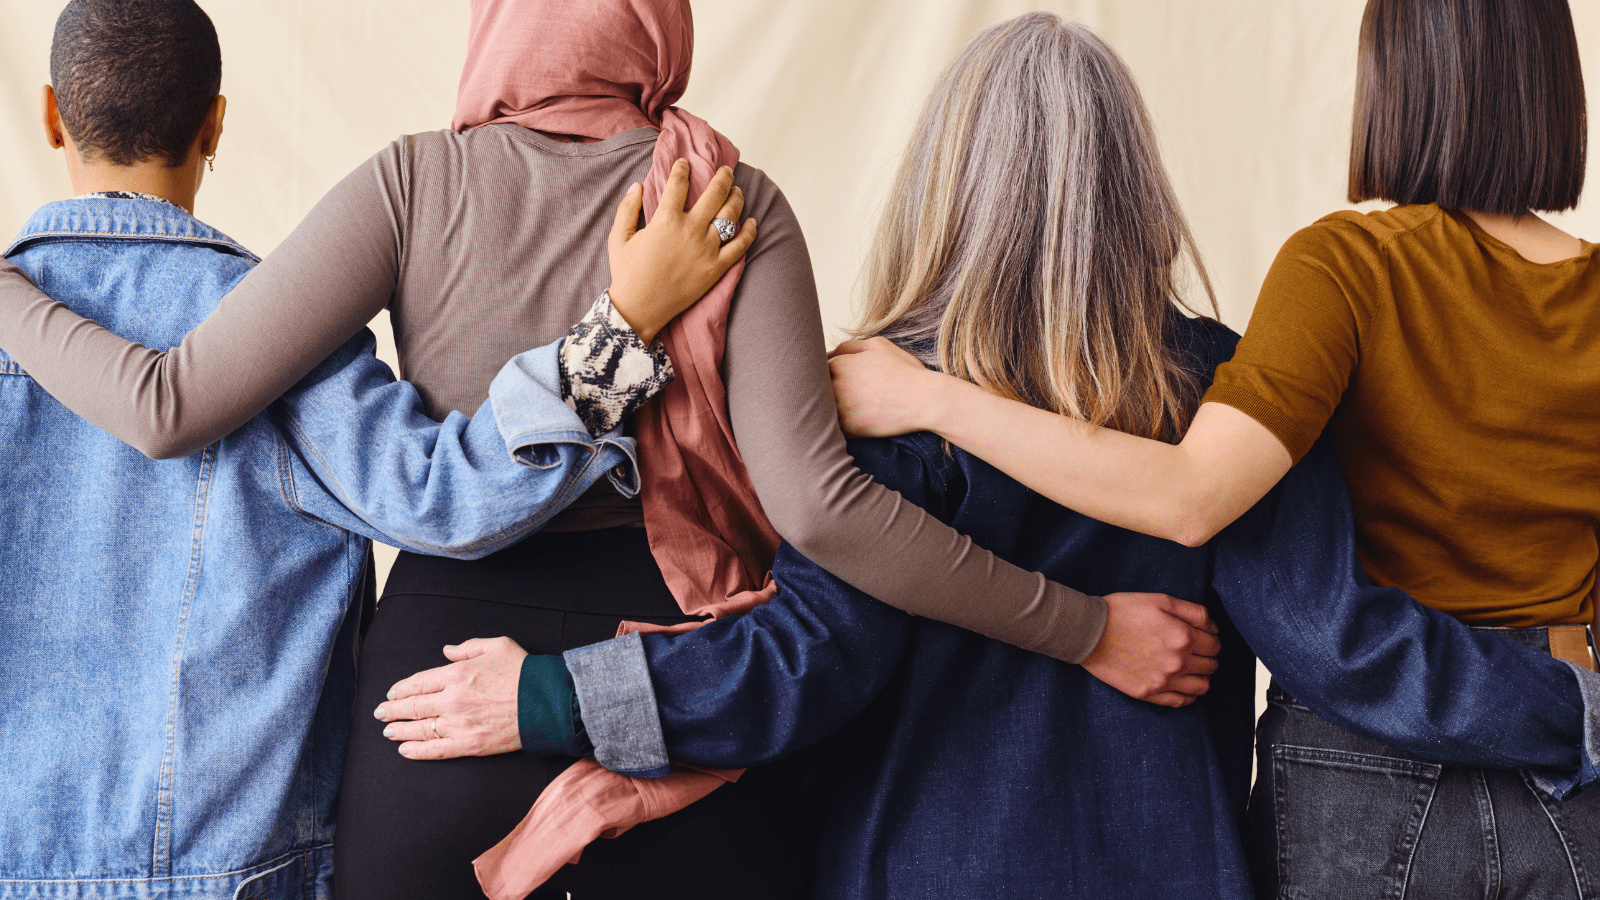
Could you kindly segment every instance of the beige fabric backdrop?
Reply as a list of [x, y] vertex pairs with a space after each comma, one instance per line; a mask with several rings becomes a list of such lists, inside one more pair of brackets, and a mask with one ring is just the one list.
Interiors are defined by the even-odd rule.
[[[1143, 87], [1173, 178], [1214, 278], [1225, 322], [1241, 331], [1275, 250], [1294, 230], [1345, 204], [1343, 191], [1357, 31], [1363, 0], [696, 0], [698, 47], [694, 78], [682, 105], [713, 123], [786, 190], [808, 235], [827, 323], [847, 326], [866, 242], [921, 102], [942, 66], [981, 29], [1027, 10], [1042, 9], [1089, 24], [1122, 53]], [[268, 253], [336, 180], [399, 134], [448, 127], [465, 42], [469, 6], [465, 0], [200, 0], [220, 31], [229, 111], [217, 164], [198, 200], [197, 215], [262, 254]], [[48, 148], [39, 125], [39, 87], [48, 81], [48, 47], [61, 0], [0, 0], [0, 234], [11, 235], [37, 206], [70, 195], [60, 152]], [[1600, 0], [1572, 0], [1588, 70], [1599, 72]], [[1600, 204], [1592, 201], [1559, 222], [1584, 237], [1600, 240]]]

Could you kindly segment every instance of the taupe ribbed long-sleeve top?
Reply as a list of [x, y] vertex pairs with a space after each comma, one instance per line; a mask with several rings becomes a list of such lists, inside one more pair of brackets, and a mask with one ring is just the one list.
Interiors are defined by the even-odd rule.
[[[441, 132], [402, 137], [343, 180], [180, 346], [162, 353], [124, 340], [53, 302], [12, 265], [0, 264], [0, 346], [50, 393], [85, 418], [153, 457], [188, 454], [219, 438], [257, 413], [388, 306], [405, 378], [415, 384], [434, 417], [479, 407], [497, 370], [513, 355], [561, 337], [610, 282], [605, 237], [625, 189], [647, 173], [657, 132], [639, 128], [593, 144], [564, 143], [514, 125], [495, 125], [463, 133]], [[735, 178], [760, 226], [730, 317], [724, 370], [733, 428], [757, 493], [778, 532], [806, 555], [849, 583], [893, 606], [1068, 661], [1080, 661], [1098, 642], [1106, 620], [1104, 603], [1002, 561], [855, 468], [837, 425], [813, 276], [801, 229], [784, 196], [762, 172], [741, 164]], [[615, 525], [635, 512], [593, 497], [565, 525]]]

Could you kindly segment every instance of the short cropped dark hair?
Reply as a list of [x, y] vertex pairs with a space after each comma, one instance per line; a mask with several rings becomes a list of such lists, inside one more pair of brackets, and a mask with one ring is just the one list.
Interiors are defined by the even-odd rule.
[[1576, 206], [1584, 183], [1587, 133], [1585, 99], [1577, 41], [1567, 0], [1368, 0], [1361, 31], [1349, 178], [1350, 201], [1382, 199], [1400, 204], [1435, 203], [1445, 208], [1517, 215], [1529, 210], [1561, 211]]
[[71, 0], [58, 18], [51, 51], [51, 76], [64, 126], [85, 156], [99, 155], [114, 164], [126, 166], [156, 157], [175, 167], [184, 161], [221, 86], [221, 51], [215, 28], [206, 13], [192, 0]]

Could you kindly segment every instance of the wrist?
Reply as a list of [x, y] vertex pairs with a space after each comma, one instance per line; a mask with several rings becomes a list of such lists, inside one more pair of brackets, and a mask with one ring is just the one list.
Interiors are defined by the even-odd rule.
[[606, 290], [613, 307], [642, 342], [648, 346], [654, 342], [664, 324], [652, 321], [649, 317], [633, 306], [631, 294], [625, 287], [621, 296], [614, 284]]
[[914, 406], [914, 415], [918, 418], [913, 424], [920, 430], [933, 432], [948, 440], [953, 440], [953, 433], [958, 427], [961, 417], [957, 411], [961, 403], [962, 388], [976, 388], [976, 386], [947, 374], [929, 369], [923, 377], [923, 383], [918, 391], [921, 401]]

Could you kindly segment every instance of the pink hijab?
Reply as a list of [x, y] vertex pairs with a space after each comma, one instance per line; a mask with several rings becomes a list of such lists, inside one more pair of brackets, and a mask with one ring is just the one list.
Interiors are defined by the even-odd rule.
[[[458, 131], [496, 123], [512, 123], [551, 133], [601, 139], [647, 125], [661, 130], [643, 192], [646, 219], [653, 217], [673, 161], [685, 158], [691, 167], [691, 201], [703, 191], [719, 166], [737, 166], [739, 150], [702, 120], [672, 106], [687, 86], [693, 49], [692, 18], [687, 0], [473, 0], [468, 52], [452, 127]], [[720, 371], [732, 298], [744, 267], [742, 259], [698, 302], [662, 334], [678, 377], [635, 417], [642, 468], [644, 516], [652, 551], [684, 613], [717, 617], [745, 612], [770, 598], [776, 589], [768, 570], [780, 540], [762, 510], [734, 441]], [[615, 836], [633, 825], [682, 809], [740, 773], [681, 768], [664, 780], [629, 779], [585, 759], [554, 780], [516, 830], [475, 862], [481, 884], [492, 900], [521, 900], [599, 835]], [[646, 628], [625, 622], [622, 632]]]

